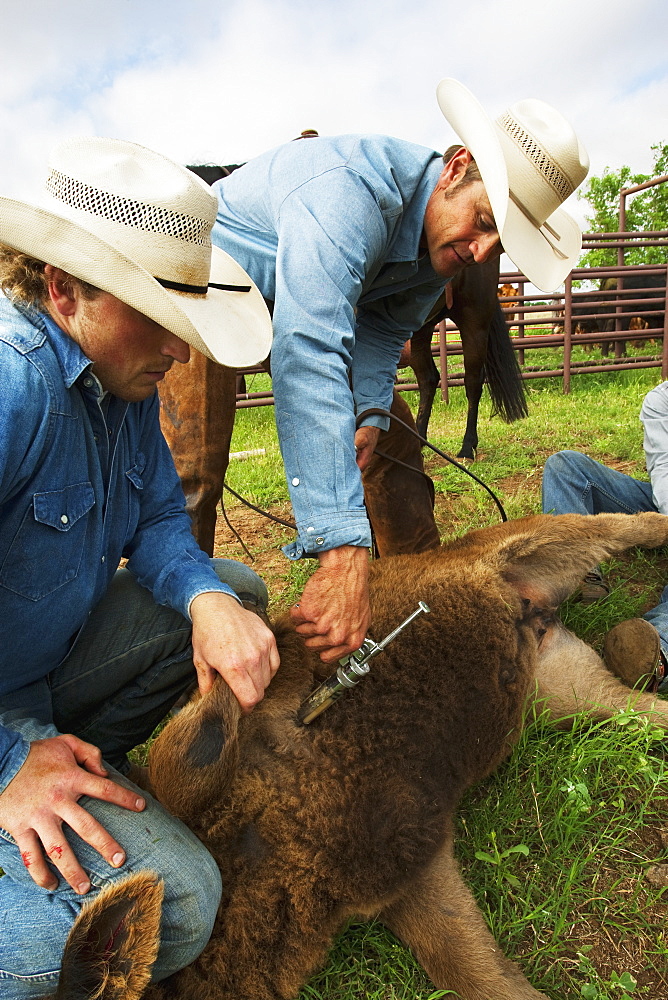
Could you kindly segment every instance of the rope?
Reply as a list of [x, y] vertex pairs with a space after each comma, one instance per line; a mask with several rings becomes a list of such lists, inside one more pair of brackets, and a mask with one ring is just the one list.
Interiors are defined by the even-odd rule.
[[[361, 420], [370, 415], [377, 415], [388, 417], [401, 425], [420, 441], [424, 445], [428, 447], [438, 455], [466, 474], [486, 490], [496, 504], [503, 522], [509, 520], [500, 501], [494, 492], [479, 478], [466, 467], [435, 446], [427, 439], [421, 435], [412, 427], [400, 418], [388, 410], [373, 408], [363, 412], [357, 419], [358, 427]], [[376, 453], [382, 457], [387, 458], [408, 469], [427, 478], [427, 474], [377, 450]]]
[[[509, 520], [500, 501], [494, 492], [478, 477], [466, 467], [438, 448], [403, 420], [388, 410], [377, 408], [367, 410], [357, 418], [357, 426], [367, 415], [377, 415], [388, 417], [401, 425], [421, 442], [442, 458], [466, 474], [486, 490], [496, 504], [503, 522]], [[297, 527], [294, 523], [280, 518], [254, 505], [234, 490], [225, 481], [224, 489], [249, 508], [275, 522], [296, 531]], [[410, 471], [429, 479], [426, 473], [376, 448], [374, 453]], [[223, 503], [222, 507], [226, 522], [241, 544], [248, 555], [250, 555], [247, 548], [236, 531], [231, 525], [227, 517]]]

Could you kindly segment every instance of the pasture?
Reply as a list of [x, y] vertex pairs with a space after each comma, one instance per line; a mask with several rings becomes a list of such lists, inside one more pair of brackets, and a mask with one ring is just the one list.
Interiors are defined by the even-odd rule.
[[[465, 874], [504, 953], [518, 961], [533, 985], [555, 1000], [631, 1000], [664, 1000], [668, 992], [668, 911], [663, 896], [668, 883], [668, 772], [662, 734], [635, 719], [632, 711], [605, 725], [576, 724], [572, 732], [554, 732], [539, 717], [530, 723], [508, 763], [468, 795], [458, 817], [458, 852]], [[646, 391], [660, 380], [658, 369], [574, 376], [570, 396], [564, 396], [557, 378], [527, 382], [529, 418], [511, 425], [488, 419], [489, 403], [484, 394], [480, 420], [480, 449], [472, 470], [497, 492], [510, 519], [539, 511], [541, 471], [546, 456], [561, 448], [575, 448], [630, 474], [645, 477], [638, 409]], [[435, 1000], [448, 994], [434, 989], [409, 954], [380, 925], [352, 924], [340, 938], [326, 968], [303, 989], [299, 1000]], [[245, 545], [247, 554], [222, 517], [218, 519], [215, 554], [249, 561], [266, 580], [272, 597], [270, 613], [276, 616], [294, 601], [313, 566], [309, 561], [291, 564], [278, 551], [293, 533], [245, 507], [225, 493], [226, 515]], [[610, 625], [651, 608], [668, 577], [668, 552], [636, 552], [609, 564], [612, 591], [606, 602], [583, 609], [573, 598], [562, 611], [567, 625], [597, 648]], [[265, 449], [265, 455], [230, 462], [227, 483], [253, 503], [284, 519], [291, 518], [271, 407], [238, 411], [231, 452]], [[426, 465], [435, 482], [437, 521], [444, 537], [498, 521], [498, 511], [486, 493], [464, 474], [432, 455]], [[461, 439], [466, 409], [463, 389], [454, 389], [446, 407], [437, 396], [428, 435], [437, 446], [454, 455]], [[415, 412], [415, 395], [407, 396]]]

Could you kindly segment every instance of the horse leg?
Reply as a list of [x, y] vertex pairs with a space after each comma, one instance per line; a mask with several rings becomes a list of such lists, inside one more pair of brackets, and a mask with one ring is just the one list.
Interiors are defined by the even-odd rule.
[[[419, 440], [400, 424], [391, 420], [388, 432], [381, 432], [377, 449], [362, 476], [367, 513], [374, 533], [379, 556], [421, 552], [440, 546], [440, 539], [434, 516], [434, 487], [431, 479], [424, 471], [424, 464]], [[391, 412], [414, 429], [415, 425], [410, 408], [395, 389]], [[405, 464], [400, 466], [395, 459]]]
[[[464, 331], [461, 331], [465, 367], [464, 384], [468, 404], [466, 426], [461, 447], [456, 457], [460, 458], [475, 459], [478, 442], [477, 422], [484, 378], [484, 355], [482, 359], [478, 351], [467, 350]], [[486, 335], [484, 349], [486, 353]]]
[[235, 414], [236, 395], [234, 370], [217, 364], [191, 348], [191, 359], [188, 365], [175, 365], [167, 374], [160, 387], [161, 411], [161, 426], [174, 460], [186, 497], [186, 506], [192, 520], [192, 530], [201, 549], [213, 555], [217, 505], [222, 495], [224, 480], [229, 458], [229, 449]]
[[478, 443], [477, 425], [479, 406], [485, 374], [490, 325], [496, 312], [501, 312], [497, 297], [498, 279], [498, 260], [493, 260], [465, 269], [452, 282], [452, 305], [448, 312], [460, 331], [464, 365], [464, 384], [468, 404], [466, 428], [461, 447], [457, 457], [474, 459]]
[[463, 1000], [546, 1000], [543, 994], [534, 989], [516, 966], [504, 957], [486, 925], [474, 898], [464, 882], [453, 854], [452, 834], [449, 834], [444, 846], [426, 871], [416, 878], [398, 900], [387, 906], [380, 912], [379, 919], [406, 945], [410, 948], [433, 982], [439, 989], [452, 990]]
[[431, 345], [434, 328], [434, 322], [429, 322], [413, 335], [411, 342], [411, 354], [410, 363], [415, 374], [419, 389], [419, 402], [417, 420], [417, 429], [419, 434], [426, 438], [434, 398], [440, 379], [439, 372], [432, 355]]

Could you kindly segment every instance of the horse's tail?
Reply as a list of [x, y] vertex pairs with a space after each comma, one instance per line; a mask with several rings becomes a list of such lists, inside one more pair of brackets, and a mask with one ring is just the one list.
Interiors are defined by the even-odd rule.
[[520, 368], [510, 337], [501, 306], [497, 304], [489, 329], [487, 353], [484, 371], [493, 405], [493, 415], [498, 415], [505, 421], [509, 423], [528, 416], [526, 396]]

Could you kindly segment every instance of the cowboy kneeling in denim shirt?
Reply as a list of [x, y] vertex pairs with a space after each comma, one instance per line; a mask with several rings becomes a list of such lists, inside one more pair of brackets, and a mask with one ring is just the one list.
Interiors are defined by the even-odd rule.
[[204, 693], [219, 673], [248, 711], [260, 700], [280, 662], [272, 633], [249, 607], [265, 608], [267, 588], [251, 569], [228, 560], [210, 560], [194, 542], [176, 470], [159, 427], [157, 385], [174, 362], [188, 362], [191, 345], [215, 361], [233, 366], [253, 364], [268, 354], [272, 327], [263, 298], [241, 267], [209, 241], [217, 199], [191, 172], [144, 148], [115, 140], [88, 138], [63, 142], [55, 152], [41, 205], [0, 198], [0, 432], [0, 864], [5, 874], [0, 879], [0, 993], [5, 1000], [39, 997], [56, 988], [65, 939], [85, 897], [134, 869], [154, 869], [166, 883], [161, 945], [152, 976], [159, 981], [194, 960], [208, 941], [221, 894], [217, 866], [198, 840], [131, 781], [141, 776], [125, 754], [144, 740], [195, 679]]

